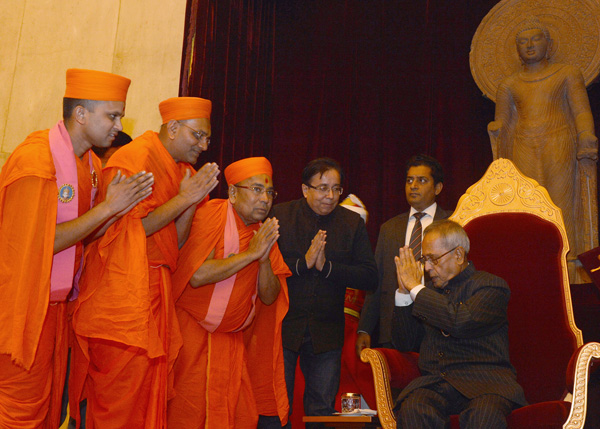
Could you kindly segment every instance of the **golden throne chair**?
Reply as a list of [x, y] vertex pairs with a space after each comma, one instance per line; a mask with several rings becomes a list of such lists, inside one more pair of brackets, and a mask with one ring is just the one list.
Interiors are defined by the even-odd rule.
[[[470, 238], [471, 246], [469, 257], [477, 269], [487, 271], [505, 279], [511, 288], [511, 297], [508, 310], [510, 350], [511, 361], [517, 371], [517, 378], [524, 390], [529, 405], [513, 411], [507, 420], [509, 428], [583, 428], [588, 405], [587, 391], [590, 369], [594, 361], [600, 359], [600, 343], [583, 344], [582, 334], [575, 324], [568, 278], [566, 256], [569, 248], [561, 212], [552, 202], [546, 190], [534, 180], [524, 176], [508, 159], [498, 159], [491, 164], [482, 178], [468, 189], [460, 199], [451, 219], [462, 225]], [[371, 364], [374, 380], [378, 414], [382, 428], [395, 428], [396, 424], [393, 408], [395, 400], [391, 395], [390, 381], [409, 378], [405, 374], [415, 374], [415, 367], [396, 357], [407, 354], [389, 349], [363, 349], [360, 359]], [[459, 428], [457, 416], [451, 416], [451, 428]]]

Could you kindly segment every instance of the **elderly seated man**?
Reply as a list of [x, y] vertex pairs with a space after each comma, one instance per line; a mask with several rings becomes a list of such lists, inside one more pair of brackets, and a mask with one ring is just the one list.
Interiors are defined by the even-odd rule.
[[[460, 428], [506, 428], [506, 416], [514, 409], [526, 404], [523, 390], [516, 380], [516, 373], [509, 360], [509, 350], [507, 309], [510, 293], [507, 283], [499, 277], [476, 269], [467, 258], [470, 246], [467, 234], [459, 224], [449, 220], [435, 221], [425, 230], [422, 245], [422, 256], [417, 262], [408, 246], [402, 247], [395, 259], [399, 288], [409, 292], [413, 302], [395, 312], [392, 332], [394, 344], [403, 351], [418, 350], [421, 376], [415, 379], [401, 392], [395, 408], [398, 428], [446, 428], [451, 414], [460, 414]], [[426, 285], [421, 284], [424, 269], [432, 280]]]

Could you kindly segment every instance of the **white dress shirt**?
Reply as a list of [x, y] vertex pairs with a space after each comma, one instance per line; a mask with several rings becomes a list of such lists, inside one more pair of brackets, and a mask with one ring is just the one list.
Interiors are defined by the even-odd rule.
[[[407, 306], [412, 304], [418, 293], [424, 287], [424, 278], [421, 279], [421, 284], [412, 289], [409, 293], [401, 293], [399, 289], [396, 289], [395, 298], [395, 306]], [[438, 203], [434, 203], [421, 212], [426, 214], [421, 218], [422, 232], [433, 222]], [[405, 237], [405, 246], [409, 245], [412, 232], [416, 219], [413, 215], [418, 212], [415, 208], [411, 207]]]

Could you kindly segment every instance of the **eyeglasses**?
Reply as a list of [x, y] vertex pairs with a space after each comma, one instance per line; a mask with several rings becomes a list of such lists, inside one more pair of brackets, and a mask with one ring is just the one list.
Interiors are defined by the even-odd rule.
[[204, 139], [205, 139], [207, 146], [210, 145], [210, 138], [206, 132], [202, 131], [198, 131], [183, 123], [179, 121], [178, 122], [179, 124], [191, 130], [194, 137], [200, 142]]
[[276, 199], [277, 195], [278, 195], [277, 191], [270, 189], [266, 189], [262, 187], [256, 186], [251, 186], [251, 187], [239, 185], [234, 185], [235, 187], [250, 190], [258, 197], [265, 193], [269, 199], [273, 200]]
[[310, 188], [315, 190], [324, 195], [328, 195], [330, 191], [332, 191], [334, 195], [335, 194], [341, 195], [343, 192], [343, 188], [339, 186], [334, 186], [330, 188], [329, 186], [325, 185], [321, 185], [316, 187], [309, 184], [305, 185]]
[[425, 255], [418, 259], [418, 263], [419, 262], [424, 265], [428, 262], [435, 266], [437, 266], [439, 262], [442, 258], [450, 253], [459, 247], [460, 246], [457, 246], [452, 249], [437, 257], [434, 257], [430, 255]]

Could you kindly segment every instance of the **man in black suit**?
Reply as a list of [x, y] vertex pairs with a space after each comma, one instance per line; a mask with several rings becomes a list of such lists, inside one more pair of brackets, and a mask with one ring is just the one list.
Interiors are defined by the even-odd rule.
[[[413, 302], [396, 312], [393, 327], [393, 341], [399, 350], [413, 350], [419, 345], [419, 368], [422, 375], [412, 381], [400, 394], [396, 407], [398, 428], [444, 428], [449, 426], [449, 414], [460, 414], [460, 428], [505, 428], [507, 415], [515, 408], [526, 404], [523, 390], [516, 380], [516, 373], [509, 360], [509, 348], [507, 310], [511, 290], [503, 279], [482, 271], [477, 271], [467, 257], [470, 247], [468, 236], [460, 225], [450, 220], [433, 222], [425, 231], [422, 243], [422, 257], [416, 261], [409, 246], [402, 247], [395, 261], [399, 287], [409, 292]], [[426, 286], [422, 284], [423, 270], [427, 272], [431, 280]]]
[[407, 292], [399, 290], [396, 275], [396, 269], [393, 258], [398, 255], [400, 248], [408, 244], [416, 223], [418, 213], [425, 213], [420, 219], [422, 231], [435, 220], [448, 218], [449, 214], [437, 205], [436, 198], [443, 189], [443, 171], [439, 162], [434, 158], [424, 155], [417, 155], [410, 158], [406, 164], [406, 177], [405, 188], [406, 198], [411, 207], [410, 211], [396, 216], [386, 222], [381, 226], [376, 248], [375, 257], [378, 268], [379, 287], [373, 294], [367, 295], [360, 317], [356, 347], [358, 355], [364, 347], [371, 347], [371, 337], [379, 321], [379, 344], [384, 347], [393, 348], [391, 341], [392, 324], [393, 316], [396, 306], [410, 301], [410, 297]]
[[335, 160], [328, 158], [318, 158], [308, 163], [302, 174], [302, 190], [304, 198], [276, 205], [272, 210], [272, 215], [280, 221], [278, 246], [293, 275], [287, 279], [289, 298], [289, 309], [282, 324], [283, 353], [286, 383], [291, 410], [293, 399], [296, 366], [299, 364], [305, 379], [305, 390], [303, 398], [305, 415], [330, 415], [335, 412], [334, 403], [339, 386], [345, 322], [344, 309], [346, 287], [365, 290], [375, 290], [377, 269], [365, 225], [359, 214], [338, 206], [344, 177], [342, 168]]

